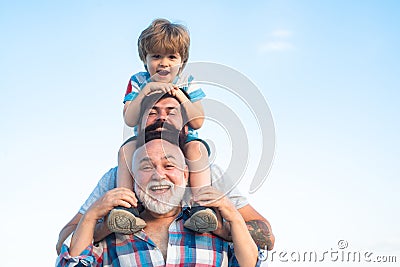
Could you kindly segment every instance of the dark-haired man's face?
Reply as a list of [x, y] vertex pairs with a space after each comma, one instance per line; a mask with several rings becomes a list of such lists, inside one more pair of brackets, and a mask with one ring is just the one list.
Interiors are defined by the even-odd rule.
[[158, 122], [167, 122], [173, 126], [177, 129], [182, 129], [183, 121], [182, 116], [181, 107], [178, 101], [175, 98], [169, 97], [160, 100], [150, 109], [144, 114], [142, 122], [141, 129], [143, 129], [148, 126], [154, 124]]

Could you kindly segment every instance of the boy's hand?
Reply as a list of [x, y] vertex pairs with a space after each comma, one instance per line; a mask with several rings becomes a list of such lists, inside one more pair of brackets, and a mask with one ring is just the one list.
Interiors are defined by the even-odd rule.
[[178, 87], [171, 83], [155, 82], [149, 82], [143, 89], [143, 91], [146, 96], [156, 92], [159, 92], [168, 93], [172, 95], [175, 95], [175, 90], [178, 90]]

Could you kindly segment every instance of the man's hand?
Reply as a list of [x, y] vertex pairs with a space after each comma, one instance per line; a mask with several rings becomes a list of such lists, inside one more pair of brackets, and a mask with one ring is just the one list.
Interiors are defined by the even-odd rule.
[[240, 214], [235, 207], [231, 201], [224, 195], [212, 186], [208, 186], [200, 189], [197, 193], [193, 198], [193, 200], [203, 206], [216, 208], [224, 219], [229, 222], [240, 220], [243, 220]]
[[120, 206], [128, 208], [132, 206], [136, 207], [138, 202], [135, 195], [132, 190], [125, 188], [116, 188], [109, 191], [105, 194], [99, 199], [93, 203], [84, 216], [89, 216], [93, 219], [97, 220], [102, 218], [106, 216], [114, 207]]
[[90, 207], [80, 220], [78, 225], [73, 236], [72, 237], [69, 252], [72, 257], [80, 255], [83, 250], [89, 245], [91, 244], [94, 238], [94, 233], [97, 222], [99, 219], [105, 217], [113, 208], [117, 206], [121, 206], [129, 208], [133, 205], [137, 206], [137, 202], [134, 192], [126, 188], [116, 188], [109, 191], [91, 205]]

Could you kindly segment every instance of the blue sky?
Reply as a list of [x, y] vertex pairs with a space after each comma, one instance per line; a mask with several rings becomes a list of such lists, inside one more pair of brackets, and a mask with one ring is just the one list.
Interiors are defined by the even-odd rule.
[[[203, 1], [198, 3], [154, 1], [150, 4], [137, 4], [132, 1], [0, 1], [0, 110], [1, 114], [0, 163], [3, 170], [1, 196], [2, 219], [0, 230], [4, 242], [0, 245], [4, 266], [20, 266], [21, 251], [25, 259], [46, 266], [54, 264], [56, 254], [54, 249], [59, 230], [76, 212], [104, 172], [116, 165], [117, 151], [123, 137], [122, 99], [129, 76], [143, 68], [137, 55], [136, 42], [138, 35], [154, 18], [161, 17], [185, 24], [191, 32], [190, 62], [207, 61], [226, 65], [239, 71], [256, 84], [269, 104], [276, 127], [276, 150], [274, 162], [267, 180], [255, 194], [247, 194], [249, 180], [244, 179], [240, 186], [248, 196], [252, 205], [271, 221], [276, 238], [276, 251], [322, 251], [337, 247], [337, 242], [342, 239], [348, 241], [350, 250], [372, 251], [377, 255], [397, 255], [400, 261], [399, 199], [399, 117], [400, 59], [398, 51], [400, 44], [400, 4], [396, 1], [248, 1], [241, 3], [226, 1]], [[232, 100], [232, 110], [247, 119], [245, 109]], [[249, 142], [254, 162], [259, 152], [257, 142]], [[205, 126], [203, 133], [212, 139], [213, 128]], [[270, 266], [285, 266], [290, 263], [275, 262]]]

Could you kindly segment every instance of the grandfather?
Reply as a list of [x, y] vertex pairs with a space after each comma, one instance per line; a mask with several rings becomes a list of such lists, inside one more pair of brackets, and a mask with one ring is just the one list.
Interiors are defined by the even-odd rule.
[[57, 266], [74, 266], [78, 263], [87, 264], [94, 266], [190, 266], [200, 264], [204, 266], [255, 266], [259, 264], [257, 247], [250, 235], [243, 219], [230, 200], [211, 186], [202, 188], [195, 199], [203, 205], [215, 208], [230, 226], [234, 251], [227, 241], [215, 235], [207, 233], [200, 234], [184, 228], [183, 223], [184, 212], [181, 207], [181, 202], [183, 198], [188, 180], [188, 171], [183, 154], [177, 143], [176, 134], [167, 131], [146, 133], [146, 142], [143, 146], [138, 141], [138, 149], [134, 152], [132, 170], [135, 177], [135, 190], [146, 209], [140, 214], [147, 221], [147, 226], [139, 233], [127, 235], [115, 233], [108, 236], [101, 242], [93, 244], [94, 231], [97, 221], [107, 215], [113, 207], [131, 202], [135, 196], [133, 192], [124, 188], [118, 188], [110, 190], [102, 197], [92, 204], [80, 221], [70, 241], [69, 247], [65, 244], [57, 261]]

